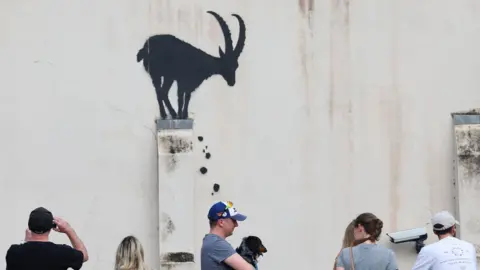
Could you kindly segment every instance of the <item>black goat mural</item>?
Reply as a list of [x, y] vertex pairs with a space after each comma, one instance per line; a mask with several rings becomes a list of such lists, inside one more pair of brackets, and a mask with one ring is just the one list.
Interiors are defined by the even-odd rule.
[[[230, 30], [228, 26], [221, 16], [211, 10], [207, 12], [215, 17], [219, 24], [223, 33], [225, 41], [225, 52], [219, 46], [219, 57], [212, 56], [184, 41], [183, 41], [172, 35], [155, 35], [148, 38], [141, 49], [137, 52], [137, 62], [143, 61], [143, 65], [145, 69], [150, 76], [155, 89], [159, 106], [161, 118], [165, 119], [167, 116], [165, 109], [166, 106], [172, 118], [177, 118], [184, 119], [188, 118], [188, 108], [192, 92], [196, 90], [204, 81], [214, 75], [221, 75], [229, 86], [234, 86], [236, 82], [235, 74], [238, 67], [238, 59], [244, 47], [246, 37], [245, 32], [246, 31], [243, 19], [238, 14], [231, 14], [239, 21], [239, 35], [237, 44], [234, 49]], [[177, 81], [178, 110], [176, 113], [169, 100], [168, 94], [171, 87], [174, 81]]]

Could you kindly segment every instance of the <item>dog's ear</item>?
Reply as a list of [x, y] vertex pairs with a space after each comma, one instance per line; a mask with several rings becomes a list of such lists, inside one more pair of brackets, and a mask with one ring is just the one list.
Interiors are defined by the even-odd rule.
[[255, 237], [251, 236], [247, 236], [249, 237], [244, 238], [245, 246], [253, 252], [258, 250], [260, 244]]

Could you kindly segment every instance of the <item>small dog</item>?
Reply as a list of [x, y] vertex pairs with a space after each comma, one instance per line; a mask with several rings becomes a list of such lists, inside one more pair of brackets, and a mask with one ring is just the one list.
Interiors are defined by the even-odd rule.
[[257, 260], [259, 256], [263, 256], [263, 253], [267, 253], [267, 249], [263, 244], [260, 238], [256, 236], [249, 236], [243, 238], [241, 243], [239, 247], [236, 248], [236, 252], [241, 256], [249, 263], [257, 269], [258, 269], [257, 264]]

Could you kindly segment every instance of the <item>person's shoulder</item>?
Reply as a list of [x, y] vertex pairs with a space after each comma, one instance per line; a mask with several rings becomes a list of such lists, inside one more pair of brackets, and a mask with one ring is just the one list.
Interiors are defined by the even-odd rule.
[[382, 246], [384, 245], [379, 245], [378, 247], [386, 254], [387, 254], [386, 256], [390, 258], [392, 257], [396, 257], [394, 250], [388, 247]]
[[458, 242], [457, 243], [462, 245], [474, 247], [474, 245], [472, 243], [465, 240], [460, 239], [456, 238], [452, 238], [454, 239]]
[[[354, 253], [359, 251], [368, 250], [376, 250], [377, 254], [385, 254], [389, 256], [394, 255], [395, 255], [394, 251], [392, 249], [380, 244], [361, 244], [354, 247], [353, 246], [353, 251]], [[345, 248], [342, 252], [349, 252], [349, 248]]]
[[11, 244], [6, 253], [6, 256], [8, 256], [15, 253], [21, 248], [22, 244]]
[[78, 250], [69, 245], [65, 244], [60, 244], [52, 243], [52, 248], [58, 251], [70, 252], [71, 251], [77, 252], [81, 253], [82, 252]]
[[213, 234], [207, 234], [204, 238], [204, 242], [208, 242], [215, 243], [221, 242], [224, 243], [224, 242], [228, 243], [227, 240], [217, 235]]
[[209, 234], [204, 236], [202, 247], [206, 247], [218, 245], [229, 244], [226, 240], [216, 235], [212, 234]]
[[384, 251], [385, 252], [390, 253], [394, 253], [393, 249], [390, 248], [380, 244], [375, 245], [380, 249]]
[[469, 248], [475, 252], [476, 254], [476, 249], [477, 249], [473, 243], [469, 242], [464, 240], [458, 239], [458, 243], [463, 246]]
[[16, 250], [20, 248], [22, 244], [11, 244], [7, 251], [14, 250]]
[[435, 243], [428, 244], [421, 248], [420, 253], [423, 255], [432, 255], [432, 256], [436, 253], [435, 251], [442, 249], [443, 249], [443, 243], [439, 242], [433, 242]]
[[355, 247], [346, 247], [344, 248], [340, 251], [339, 257], [348, 256], [349, 256], [350, 250], [352, 248], [352, 250], [355, 250]]

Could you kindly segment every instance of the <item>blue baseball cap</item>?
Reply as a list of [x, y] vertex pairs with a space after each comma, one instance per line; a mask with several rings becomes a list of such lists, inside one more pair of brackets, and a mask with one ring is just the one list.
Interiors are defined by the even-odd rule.
[[209, 220], [211, 220], [215, 221], [220, 219], [229, 218], [233, 219], [237, 221], [243, 221], [248, 217], [244, 215], [239, 213], [233, 205], [233, 203], [229, 201], [225, 202], [221, 201], [216, 203], [209, 209], [208, 216]]

